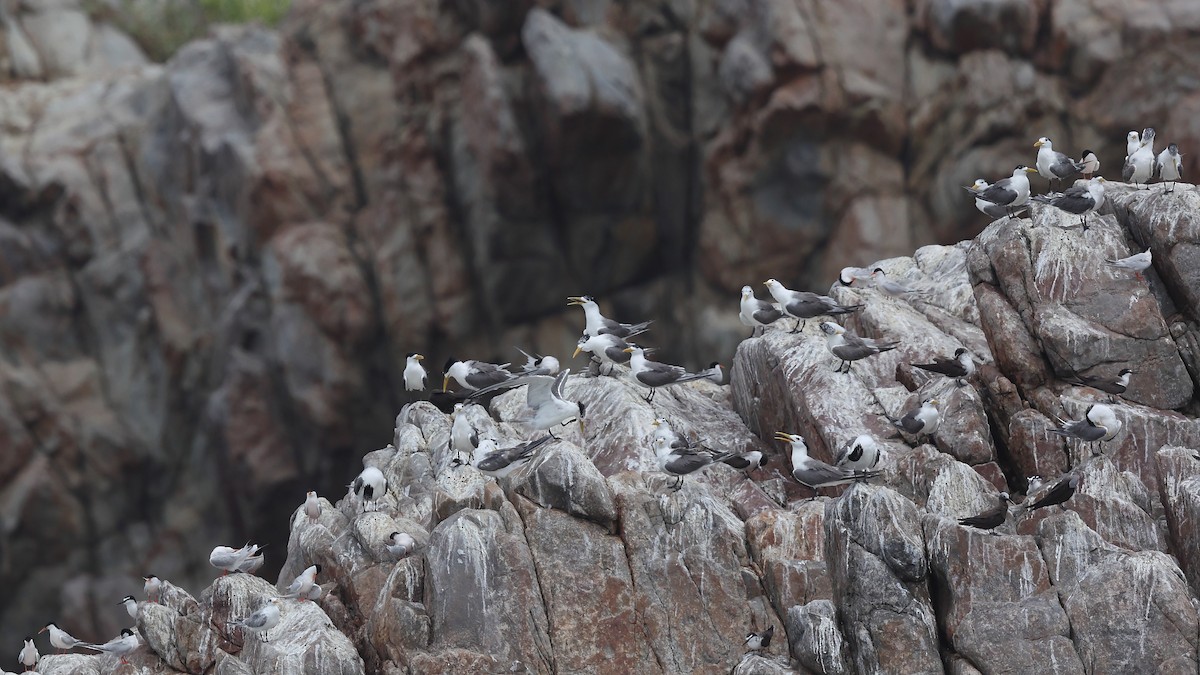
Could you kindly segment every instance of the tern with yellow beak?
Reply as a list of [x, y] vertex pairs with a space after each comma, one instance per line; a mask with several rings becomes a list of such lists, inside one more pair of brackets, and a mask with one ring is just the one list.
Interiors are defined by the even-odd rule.
[[621, 323], [603, 316], [600, 312], [598, 305], [592, 296], [574, 296], [568, 298], [568, 304], [574, 306], [581, 306], [585, 312], [585, 333], [592, 336], [607, 334], [614, 335], [620, 338], [629, 338], [646, 331], [650, 325], [651, 321], [634, 324]]
[[976, 198], [1005, 208], [1007, 214], [1011, 216], [1015, 213], [1017, 208], [1028, 203], [1030, 196], [1030, 189], [1028, 173], [1037, 173], [1037, 169], [1019, 165], [1014, 170], [1011, 177], [1000, 180], [975, 193]]

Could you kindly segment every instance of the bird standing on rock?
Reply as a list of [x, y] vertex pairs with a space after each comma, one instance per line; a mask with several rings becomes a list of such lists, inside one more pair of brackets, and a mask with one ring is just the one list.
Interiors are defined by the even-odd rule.
[[842, 306], [831, 297], [805, 291], [796, 291], [787, 288], [775, 279], [769, 279], [764, 283], [784, 314], [797, 320], [793, 329], [789, 333], [797, 333], [801, 331], [804, 323], [808, 319], [824, 316], [833, 316], [855, 312], [861, 309], [861, 305]]
[[623, 339], [630, 338], [646, 331], [652, 322], [648, 321], [636, 324], [621, 323], [603, 316], [600, 312], [598, 304], [592, 296], [576, 296], [568, 298], [568, 304], [581, 306], [585, 313], [585, 334], [592, 336], [610, 334]]
[[1040, 137], [1033, 147], [1039, 148], [1036, 161], [1037, 172], [1047, 179], [1052, 189], [1055, 180], [1060, 183], [1077, 175], [1084, 170], [1084, 164], [1076, 162], [1063, 153], [1054, 150], [1051, 140], [1046, 137]]
[[240, 568], [252, 557], [257, 553], [260, 547], [256, 544], [248, 544], [239, 549], [226, 546], [216, 546], [210, 554], [210, 565], [222, 570], [222, 576], [227, 574], [242, 571]]
[[831, 353], [841, 361], [836, 371], [849, 373], [853, 362], [887, 351], [894, 349], [899, 345], [899, 341], [889, 341], [864, 338], [854, 335], [838, 324], [826, 321], [820, 324], [821, 330], [827, 334], [827, 347]]
[[1143, 279], [1143, 272], [1152, 265], [1152, 253], [1150, 247], [1147, 250], [1124, 258], [1116, 259], [1106, 259], [1106, 264], [1110, 267], [1134, 271], [1138, 279]]
[[378, 468], [369, 466], [364, 469], [349, 486], [352, 492], [363, 504], [365, 511], [368, 506], [376, 502], [384, 496], [387, 491], [387, 481], [383, 473]]
[[84, 648], [113, 655], [118, 656], [123, 664], [128, 664], [127, 656], [138, 649], [140, 645], [140, 638], [130, 629], [127, 628], [122, 630], [120, 636], [100, 645], [85, 643], [78, 645]]
[[739, 318], [742, 323], [753, 328], [752, 337], [760, 334], [760, 328], [764, 333], [766, 327], [772, 324], [784, 315], [777, 305], [760, 300], [755, 297], [752, 289], [748, 284], [741, 288], [741, 294]]
[[314, 523], [319, 519], [322, 512], [322, 507], [315, 491], [309, 491], [306, 496], [306, 500], [304, 506], [304, 511], [309, 521]]
[[760, 651], [768, 648], [771, 642], [774, 632], [774, 626], [773, 624], [764, 631], [758, 632], [752, 631], [747, 634], [743, 644], [750, 651]]
[[411, 535], [397, 531], [390, 534], [388, 538], [388, 542], [385, 546], [389, 553], [399, 559], [407, 557], [416, 547], [416, 541]]
[[895, 424], [898, 428], [914, 436], [935, 434], [940, 425], [941, 415], [937, 406], [939, 402], [935, 399], [925, 399], [919, 407], [909, 411]]
[[155, 603], [159, 603], [161, 594], [162, 581], [155, 575], [143, 576], [144, 584], [144, 592], [148, 602]]
[[840, 451], [835, 459], [835, 465], [839, 468], [859, 472], [872, 470], [877, 466], [883, 455], [883, 450], [872, 436], [864, 434], [856, 437]]
[[19, 663], [25, 667], [27, 672], [37, 665], [40, 658], [40, 654], [32, 637], [24, 637], [24, 645], [19, 653], [18, 658]]
[[1171, 183], [1170, 189], [1164, 192], [1169, 193], [1174, 191], [1175, 183], [1180, 180], [1182, 172], [1182, 154], [1178, 152], [1177, 144], [1172, 143], [1157, 156], [1156, 161], [1156, 172], [1162, 181]]
[[425, 357], [418, 353], [410, 353], [406, 355], [406, 365], [403, 373], [403, 377], [406, 391], [422, 391], [425, 389], [427, 380], [427, 372], [420, 362]]
[[1008, 514], [1009, 493], [1001, 492], [998, 497], [998, 503], [996, 507], [975, 516], [962, 518], [958, 520], [959, 525], [974, 527], [978, 529], [990, 531], [995, 534], [994, 530], [1006, 521]]
[[916, 368], [937, 373], [956, 379], [958, 386], [964, 386], [967, 379], [975, 373], [976, 366], [970, 352], [964, 348], [957, 348], [952, 358], [948, 358], [935, 355], [933, 363], [921, 364], [912, 364]]
[[807, 446], [802, 435], [777, 432], [775, 438], [791, 444], [792, 476], [796, 481], [812, 490], [814, 500], [819, 488], [829, 487], [867, 480], [880, 475], [880, 471], [874, 470], [856, 471], [852, 469], [833, 466], [809, 456]]
[[689, 373], [683, 368], [679, 366], [660, 363], [647, 359], [643, 348], [635, 344], [626, 349], [630, 354], [631, 377], [640, 385], [650, 388], [650, 392], [646, 399], [647, 403], [652, 401], [655, 393], [659, 387], [683, 383], [696, 380], [709, 378], [711, 374], [707, 372], [699, 373]]
[[308, 595], [316, 581], [316, 577], [321, 571], [321, 564], [314, 564], [305, 569], [302, 573], [295, 578], [282, 597], [287, 598], [297, 598], [302, 602], [306, 600]]
[[1000, 180], [980, 191], [974, 193], [977, 198], [1004, 208], [1008, 216], [1013, 216], [1018, 208], [1028, 203], [1030, 196], [1030, 187], [1027, 173], [1036, 173], [1038, 170], [1020, 165], [1015, 168], [1011, 177]]
[[1074, 495], [1081, 481], [1081, 477], [1075, 470], [1063, 476], [1041, 499], [1026, 507], [1027, 512], [1054, 505], [1062, 505]]
[[1101, 177], [1095, 177], [1082, 184], [1073, 186], [1061, 193], [1053, 193], [1035, 196], [1034, 201], [1045, 203], [1072, 214], [1081, 216], [1081, 223], [1085, 232], [1088, 230], [1087, 221], [1087, 215], [1102, 206], [1104, 202], [1104, 187], [1105, 179]]
[[75, 638], [68, 633], [57, 626], [54, 622], [50, 622], [39, 631], [39, 634], [43, 632], [48, 632], [52, 646], [59, 650], [59, 653], [63, 653], [71, 649], [87, 644]]
[[127, 595], [117, 604], [123, 605], [130, 617], [136, 620], [138, 608], [138, 604], [135, 598], [131, 595]]
[[269, 630], [277, 626], [281, 618], [280, 609], [283, 599], [277, 597], [270, 600], [263, 606], [247, 617], [230, 621], [228, 625], [259, 634], [262, 641], [267, 643]]

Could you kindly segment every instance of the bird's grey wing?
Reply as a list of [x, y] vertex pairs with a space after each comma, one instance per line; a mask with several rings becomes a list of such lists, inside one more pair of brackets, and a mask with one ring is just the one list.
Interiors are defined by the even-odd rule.
[[857, 445], [852, 443], [842, 448], [838, 453], [833, 464], [839, 466], [848, 460], [852, 449]]
[[1050, 167], [1050, 171], [1056, 178], [1066, 178], [1082, 170], [1082, 166], [1064, 154], [1059, 152], [1055, 152]]
[[268, 621], [268, 614], [263, 608], [259, 610], [242, 620], [241, 625], [251, 628], [260, 628], [266, 625]]
[[1133, 175], [1135, 168], [1133, 163], [1130, 157], [1127, 158], [1122, 168], [1122, 178], [1124, 182], [1129, 182]]
[[528, 407], [536, 411], [552, 400], [555, 377], [544, 375], [538, 375], [528, 377], [527, 402]]
[[854, 473], [820, 462], [811, 461], [809, 465], [802, 468], [793, 470], [793, 477], [804, 484], [812, 486], [819, 486], [831, 483], [852, 479]]
[[765, 302], [760, 300], [756, 300], [756, 308], [753, 313], [753, 318], [760, 323], [769, 324], [781, 318], [782, 312], [770, 303]]
[[477, 363], [473, 372], [469, 372], [464, 379], [472, 386], [478, 389], [482, 389], [497, 384], [511, 380], [515, 375], [493, 364], [483, 364]]
[[1077, 188], [1071, 188], [1060, 196], [1054, 199], [1051, 203], [1058, 208], [1071, 213], [1079, 214], [1095, 206], [1095, 202], [1091, 195], [1085, 190], [1077, 190]]
[[709, 456], [695, 453], [685, 453], [687, 454], [676, 455], [664, 465], [667, 471], [680, 475], [690, 473], [699, 469], [711, 463], [713, 459]]
[[920, 409], [909, 412], [900, 419], [899, 424], [903, 430], [911, 434], [917, 434], [925, 427], [924, 423], [917, 415]]
[[866, 347], [860, 344], [856, 345], [847, 344], [835, 347], [831, 349], [833, 354], [844, 361], [853, 361], [861, 359], [875, 353], [875, 350]]
[[559, 373], [554, 379], [551, 388], [551, 394], [555, 397], [565, 400], [563, 394], [563, 386], [570, 372], [570, 369], [566, 369]]
[[630, 354], [624, 351], [625, 347], [618, 345], [614, 345], [603, 350], [606, 357], [614, 363], [624, 363], [628, 362], [630, 358]]
[[686, 371], [676, 366], [652, 362], [647, 363], [647, 369], [638, 374], [638, 377], [641, 382], [652, 387], [670, 384], [678, 380], [686, 374]]
[[1017, 192], [1011, 186], [1011, 178], [998, 181], [982, 191], [977, 193], [976, 197], [995, 204], [1006, 205], [1012, 203], [1017, 197]]

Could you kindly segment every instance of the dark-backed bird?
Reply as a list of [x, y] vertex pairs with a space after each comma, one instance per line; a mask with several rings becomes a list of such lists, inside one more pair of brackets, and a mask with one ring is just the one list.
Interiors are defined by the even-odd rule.
[[680, 366], [660, 363], [646, 359], [644, 348], [632, 344], [627, 350], [631, 355], [630, 361], [631, 377], [640, 385], [650, 388], [650, 392], [646, 399], [648, 403], [652, 400], [657, 388], [670, 385], [678, 384], [710, 377], [710, 372], [690, 373]]
[[1133, 370], [1126, 368], [1119, 371], [1118, 375], [1114, 377], [1108, 376], [1087, 376], [1077, 374], [1066, 381], [1076, 385], [1090, 387], [1114, 395], [1124, 394], [1127, 389]]
[[799, 332], [804, 322], [809, 319], [821, 316], [833, 316], [855, 312], [861, 309], [861, 305], [842, 306], [830, 297], [806, 291], [797, 291], [786, 288], [781, 283], [774, 279], [769, 279], [764, 283], [784, 314], [797, 320], [791, 333]]
[[1133, 183], [1136, 187], [1149, 181], [1154, 173], [1156, 158], [1153, 148], [1154, 132], [1153, 128], [1146, 128], [1143, 132], [1137, 149], [1128, 156], [1122, 168], [1122, 177], [1125, 182]]
[[1095, 177], [1085, 182], [1071, 187], [1061, 193], [1051, 193], [1033, 197], [1034, 201], [1045, 203], [1072, 214], [1081, 216], [1081, 221], [1084, 231], [1087, 231], [1087, 215], [1102, 206], [1104, 202], [1104, 187], [1105, 179], [1101, 177]]
[[814, 499], [819, 488], [836, 486], [869, 479], [878, 476], [881, 472], [877, 470], [858, 471], [833, 466], [809, 456], [807, 446], [802, 436], [783, 432], [776, 432], [775, 438], [789, 443], [791, 447], [792, 476], [796, 481], [812, 490]]
[[127, 656], [138, 649], [140, 645], [139, 637], [130, 628], [122, 629], [119, 636], [103, 644], [94, 644], [86, 643], [78, 645], [84, 648], [118, 656], [123, 664], [128, 664]]
[[925, 399], [920, 406], [907, 412], [895, 425], [902, 430], [912, 435], [931, 435], [936, 432], [940, 425], [941, 419], [940, 411], [937, 407], [938, 403], [937, 399]]
[[[1011, 215], [1018, 215], [1023, 211], [1029, 208], [1027, 203], [1010, 210], [1009, 207], [995, 204], [975, 196], [974, 202], [977, 210], [995, 220]], [[989, 187], [989, 183], [984, 179], [978, 177], [972, 186], [963, 186], [974, 195], [976, 195]]]
[[682, 488], [684, 477], [716, 462], [722, 462], [728, 457], [728, 453], [710, 453], [702, 450], [682, 449], [674, 448], [668, 439], [661, 437], [655, 439], [655, 450], [660, 470], [673, 476], [677, 479], [672, 488], [675, 492]]
[[762, 452], [757, 450], [752, 450], [747, 452], [729, 453], [713, 453], [727, 455], [719, 461], [740, 471], [748, 471], [766, 466], [767, 461]]
[[858, 286], [864, 286], [863, 282], [869, 278], [871, 273], [871, 269], [860, 267], [843, 267], [839, 273], [838, 280], [838, 284], [849, 287]]
[[603, 316], [600, 312], [598, 305], [592, 296], [568, 297], [568, 304], [581, 306], [585, 313], [585, 333], [592, 336], [606, 334], [610, 334], [625, 339], [635, 336], [647, 330], [652, 322], [650, 321], [634, 324], [621, 323]]
[[1041, 499], [1026, 507], [1026, 510], [1034, 510], [1054, 505], [1061, 505], [1074, 495], [1081, 481], [1080, 475], [1073, 471], [1061, 478], [1055, 485], [1051, 487]]
[[957, 520], [960, 525], [973, 527], [978, 529], [991, 531], [1003, 524], [1007, 520], [1008, 513], [1009, 493], [1001, 492], [998, 497], [998, 504], [993, 508], [977, 515]]
[[406, 391], [421, 391], [425, 389], [427, 380], [427, 372], [420, 362], [425, 358], [421, 354], [415, 353], [410, 353], [406, 355], [406, 365], [403, 373], [403, 377]]
[[1060, 436], [1077, 439], [1086, 443], [1094, 443], [1111, 440], [1119, 433], [1122, 425], [1110, 406], [1103, 404], [1093, 404], [1087, 408], [1084, 419], [1076, 421], [1070, 421], [1058, 420], [1060, 427], [1049, 430]]
[[1091, 149], [1085, 149], [1082, 154], [1080, 162], [1083, 166], [1082, 175], [1083, 179], [1090, 179], [1095, 174], [1099, 172], [1100, 162], [1096, 154]]
[[1038, 150], [1036, 162], [1036, 167], [1039, 174], [1047, 178], [1052, 188], [1055, 179], [1061, 184], [1064, 180], [1072, 179], [1083, 171], [1084, 165], [1074, 160], [1063, 153], [1054, 150], [1051, 140], [1046, 137], [1041, 137], [1034, 145]]
[[748, 284], [741, 288], [741, 294], [739, 318], [743, 324], [753, 328], [752, 336], [760, 335], [759, 328], [765, 333], [765, 328], [779, 319], [784, 315], [777, 305], [760, 300], [755, 297], [752, 289]]
[[511, 364], [495, 364], [473, 360], [456, 360], [452, 357], [446, 361], [442, 390], [446, 390], [452, 377], [463, 389], [472, 390], [478, 390], [512, 378], [513, 374], [505, 369]]
[[960, 386], [964, 385], [967, 379], [975, 373], [976, 366], [970, 352], [964, 348], [958, 348], [952, 357], [934, 356], [934, 363], [918, 364], [912, 364], [915, 368], [937, 373], [956, 379]]
[[864, 434], [858, 436], [840, 450], [835, 460], [835, 465], [839, 468], [859, 472], [872, 470], [877, 466], [883, 455], [883, 450], [876, 440], [870, 435]]
[[371, 505], [382, 499], [387, 491], [387, 481], [382, 471], [375, 467], [368, 466], [357, 476], [350, 486], [353, 494], [358, 498], [363, 505], [364, 511]]
[[750, 651], [760, 651], [768, 648], [771, 642], [774, 632], [774, 626], [773, 624], [764, 631], [758, 632], [752, 631], [747, 634], [743, 644]]
[[827, 321], [820, 324], [821, 329], [827, 334], [827, 346], [830, 352], [841, 361], [836, 371], [848, 373], [853, 362], [877, 354], [894, 349], [899, 345], [898, 341], [877, 340], [860, 337], [848, 332], [840, 325]]
[[1178, 152], [1177, 144], [1171, 143], [1156, 157], [1156, 167], [1155, 171], [1163, 182], [1170, 182], [1171, 186], [1167, 193], [1173, 192], [1176, 183], [1180, 180], [1182, 173], [1182, 154]]
[[586, 334], [580, 338], [572, 358], [578, 356], [580, 352], [587, 352], [602, 365], [609, 364], [608, 374], [612, 373], [613, 366], [620, 364], [628, 364], [630, 357], [629, 348], [630, 344], [620, 337], [610, 334], [590, 335]]
[[974, 193], [977, 198], [1005, 208], [1007, 214], [1012, 216], [1017, 208], [1026, 204], [1029, 200], [1030, 192], [1028, 173], [1037, 173], [1036, 169], [1020, 165], [1015, 168], [1011, 177], [1000, 180], [979, 191]]
[[1116, 259], [1106, 259], [1106, 264], [1111, 267], [1134, 271], [1138, 279], [1142, 279], [1144, 271], [1152, 265], [1152, 253], [1150, 247], [1147, 250], [1124, 258]]
[[259, 634], [263, 642], [267, 642], [269, 630], [275, 627], [280, 622], [280, 606], [284, 601], [279, 597], [270, 599], [267, 604], [257, 610], [247, 617], [230, 621], [228, 625]]
[[535, 451], [549, 441], [554, 440], [553, 436], [549, 435], [508, 448], [499, 448], [493, 439], [483, 439], [475, 450], [473, 466], [482, 473], [498, 478], [505, 477], [517, 469], [530, 459]]
[[925, 294], [927, 291], [915, 289], [888, 278], [883, 268], [875, 267], [871, 276], [873, 287], [887, 295], [894, 297], [898, 297], [911, 294]]

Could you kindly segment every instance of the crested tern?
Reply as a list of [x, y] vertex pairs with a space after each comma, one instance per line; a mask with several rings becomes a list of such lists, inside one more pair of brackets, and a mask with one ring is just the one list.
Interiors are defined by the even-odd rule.
[[1036, 167], [1039, 174], [1047, 178], [1051, 188], [1056, 180], [1061, 184], [1065, 180], [1073, 178], [1084, 170], [1084, 164], [1075, 161], [1063, 153], [1054, 150], [1052, 142], [1048, 137], [1041, 137], [1033, 146], [1039, 149], [1037, 154]]
[[632, 345], [626, 349], [630, 354], [631, 377], [639, 384], [651, 390], [645, 401], [651, 402], [658, 387], [683, 383], [700, 379], [709, 378], [711, 374], [707, 372], [699, 373], [688, 373], [683, 367], [652, 361], [646, 358], [644, 348], [636, 345]]
[[532, 456], [537, 449], [554, 439], [550, 434], [531, 441], [525, 442], [509, 448], [499, 448], [493, 439], [483, 439], [475, 450], [473, 466], [482, 473], [498, 478], [503, 478], [524, 465]]
[[1053, 193], [1035, 196], [1034, 201], [1045, 203], [1072, 214], [1081, 216], [1083, 231], [1087, 231], [1087, 215], [1102, 206], [1104, 202], [1104, 187], [1105, 179], [1101, 177], [1095, 177], [1083, 183], [1073, 186], [1061, 193]]
[[403, 372], [403, 377], [406, 391], [422, 391], [425, 389], [427, 380], [427, 372], [420, 362], [424, 359], [424, 356], [418, 353], [410, 353], [406, 355], [406, 365]]
[[850, 313], [860, 310], [862, 305], [842, 306], [830, 297], [806, 291], [796, 291], [787, 288], [775, 279], [768, 279], [764, 284], [778, 304], [783, 313], [797, 320], [796, 324], [791, 333], [796, 333], [800, 331], [803, 323], [808, 319], [823, 316], [832, 316]]
[[590, 296], [576, 296], [568, 298], [568, 304], [581, 306], [585, 313], [585, 334], [594, 335], [611, 334], [624, 339], [635, 336], [648, 330], [651, 321], [634, 324], [621, 323], [603, 316], [594, 298]]
[[1175, 184], [1180, 180], [1182, 172], [1182, 154], [1178, 152], [1177, 144], [1171, 142], [1157, 157], [1155, 171], [1163, 182], [1170, 182], [1172, 187], [1164, 192], [1169, 193], [1174, 192]]
[[1036, 173], [1037, 169], [1019, 165], [1014, 170], [1011, 177], [1000, 180], [975, 193], [976, 198], [1005, 208], [1007, 215], [1013, 216], [1016, 208], [1025, 205], [1030, 199], [1030, 187], [1027, 173]]
[[952, 358], [934, 356], [934, 363], [919, 364], [913, 364], [913, 367], [927, 371], [941, 374], [956, 379], [959, 386], [964, 385], [967, 378], [971, 377], [975, 372], [976, 366], [970, 352], [964, 348], [957, 348]]
[[778, 305], [760, 300], [754, 296], [752, 288], [748, 285], [744, 285], [741, 290], [741, 294], [739, 318], [743, 324], [753, 328], [752, 337], [760, 334], [759, 329], [765, 332], [765, 328], [784, 316]]
[[832, 322], [827, 321], [820, 324], [821, 330], [827, 334], [827, 347], [831, 353], [841, 361], [837, 369], [838, 372], [849, 372], [853, 362], [877, 354], [894, 349], [899, 345], [898, 341], [877, 340], [860, 337], [848, 332], [845, 328]]

